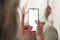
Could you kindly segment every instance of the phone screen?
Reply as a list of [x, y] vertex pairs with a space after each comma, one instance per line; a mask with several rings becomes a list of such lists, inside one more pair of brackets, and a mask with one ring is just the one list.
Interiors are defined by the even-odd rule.
[[29, 14], [28, 12], [29, 18], [29, 25], [32, 26], [33, 26], [32, 31], [36, 31], [36, 30], [37, 24], [36, 26], [35, 20], [38, 20], [39, 16], [38, 18], [39, 12], [38, 14], [38, 9], [29, 9]]

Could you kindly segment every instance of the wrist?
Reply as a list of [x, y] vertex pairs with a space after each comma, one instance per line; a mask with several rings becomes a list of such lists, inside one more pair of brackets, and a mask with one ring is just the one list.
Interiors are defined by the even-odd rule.
[[40, 33], [36, 33], [36, 37], [39, 37], [43, 35], [43, 32], [38, 32]]
[[40, 36], [36, 36], [37, 40], [43, 40], [43, 34], [38, 35]]

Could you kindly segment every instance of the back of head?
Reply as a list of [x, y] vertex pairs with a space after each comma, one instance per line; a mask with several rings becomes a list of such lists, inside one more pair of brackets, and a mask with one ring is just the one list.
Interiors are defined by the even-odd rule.
[[5, 39], [3, 40], [8, 39], [16, 35], [17, 29], [17, 22], [16, 15], [17, 9], [19, 2], [19, 0], [0, 0], [0, 38]]

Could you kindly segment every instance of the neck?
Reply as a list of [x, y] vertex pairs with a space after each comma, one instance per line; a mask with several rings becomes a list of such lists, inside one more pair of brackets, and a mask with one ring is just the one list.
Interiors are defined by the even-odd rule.
[[44, 17], [44, 21], [48, 21], [48, 17]]

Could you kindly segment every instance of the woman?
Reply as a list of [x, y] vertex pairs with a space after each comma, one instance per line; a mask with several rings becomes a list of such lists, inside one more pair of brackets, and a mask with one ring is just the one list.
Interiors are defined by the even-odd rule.
[[[24, 14], [25, 12], [23, 7], [22, 11], [22, 19], [21, 24], [22, 25], [18, 26], [18, 21], [17, 23], [18, 20], [16, 16], [17, 12], [17, 8], [19, 4], [19, 0], [0, 0], [0, 40], [26, 40], [27, 38], [27, 37], [31, 31], [32, 27], [29, 25], [24, 25]], [[41, 37], [37, 35], [37, 39], [38, 40], [42, 39], [40, 40], [44, 39], [42, 38], [44, 37], [40, 38]], [[36, 20], [36, 22], [39, 27], [42, 25], [38, 25], [40, 22], [37, 22]], [[37, 30], [37, 34], [39, 33]], [[18, 28], [19, 28], [19, 29], [18, 30]], [[42, 31], [41, 32], [42, 34]]]

